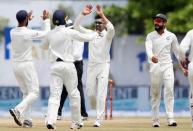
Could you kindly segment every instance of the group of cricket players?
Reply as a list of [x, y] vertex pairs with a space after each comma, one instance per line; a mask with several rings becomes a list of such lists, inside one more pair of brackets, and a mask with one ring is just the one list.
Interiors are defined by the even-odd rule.
[[50, 25], [49, 12], [45, 10], [43, 12], [43, 31], [32, 30], [27, 27], [29, 21], [33, 18], [32, 13], [24, 10], [21, 10], [16, 13], [16, 18], [18, 22], [18, 26], [10, 31], [11, 40], [12, 62], [14, 74], [16, 79], [23, 94], [23, 100], [15, 107], [9, 110], [17, 125], [24, 127], [32, 127], [32, 120], [30, 114], [30, 108], [39, 95], [39, 86], [37, 74], [33, 63], [32, 52], [33, 40], [42, 40], [42, 44], [39, 46], [44, 50], [48, 50], [49, 54], [50, 68], [50, 94], [48, 104], [48, 108], [45, 122], [47, 129], [56, 129], [56, 124], [62, 91], [64, 87], [69, 97], [71, 110], [71, 121], [70, 129], [80, 129], [83, 125], [81, 114], [81, 104], [80, 93], [77, 87], [78, 85], [78, 68], [75, 68], [76, 65], [75, 60], [81, 59], [83, 46], [83, 42], [89, 42], [89, 57], [87, 75], [86, 91], [89, 98], [96, 100], [96, 118], [93, 127], [100, 127], [104, 116], [105, 108], [105, 104], [107, 92], [110, 63], [110, 57], [109, 53], [111, 45], [115, 32], [114, 27], [104, 14], [101, 6], [97, 5], [95, 9], [96, 14], [95, 19], [95, 30], [86, 29], [80, 25], [82, 19], [93, 12], [93, 8], [92, 5], [86, 5], [76, 19], [71, 27], [67, 26], [69, 23], [68, 15], [62, 10], [57, 10], [53, 13], [52, 22], [55, 26], [51, 31]]
[[[110, 63], [110, 55], [109, 53], [112, 41], [115, 34], [115, 30], [112, 24], [103, 13], [103, 9], [99, 4], [93, 9], [92, 5], [86, 5], [74, 22], [70, 27], [68, 27], [69, 21], [68, 15], [62, 10], [57, 10], [53, 13], [52, 22], [55, 27], [51, 29], [50, 24], [49, 11], [44, 10], [42, 15], [43, 23], [43, 30], [41, 31], [33, 30], [28, 28], [28, 23], [33, 17], [32, 12], [21, 10], [16, 13], [16, 18], [18, 22], [18, 26], [12, 29], [10, 33], [11, 37], [11, 42], [12, 64], [14, 74], [23, 95], [22, 101], [12, 109], [9, 110], [16, 124], [20, 126], [29, 128], [33, 126], [30, 113], [32, 104], [36, 101], [39, 96], [39, 85], [37, 73], [34, 66], [32, 54], [33, 40], [40, 40], [43, 42], [39, 46], [44, 50], [48, 50], [50, 65], [50, 94], [48, 104], [47, 114], [45, 120], [45, 124], [48, 129], [56, 129], [56, 122], [58, 115], [58, 111], [60, 104], [61, 95], [64, 87], [69, 97], [71, 110], [71, 120], [70, 129], [79, 129], [84, 126], [81, 115], [81, 101], [80, 90], [77, 88], [78, 84], [78, 78], [76, 65], [73, 63], [77, 60], [77, 54], [79, 54], [78, 58], [82, 58], [83, 46], [83, 42], [89, 42], [89, 56], [87, 72], [86, 93], [89, 99], [96, 101], [96, 118], [93, 127], [101, 127], [104, 116], [105, 108], [105, 103], [107, 92]], [[163, 14], [158, 14], [152, 18], [155, 27], [155, 31], [148, 33], [145, 44], [148, 59], [151, 84], [151, 89], [152, 123], [152, 127], [160, 127], [159, 114], [159, 109], [161, 94], [161, 88], [164, 84], [164, 100], [166, 111], [167, 122], [168, 126], [177, 126], [173, 113], [174, 101], [174, 74], [171, 54], [171, 50], [173, 51], [184, 74], [188, 77], [191, 89], [192, 92], [193, 88], [193, 53], [192, 49], [193, 39], [193, 30], [189, 31], [179, 46], [176, 35], [166, 29], [167, 17]], [[96, 14], [95, 19], [95, 30], [86, 29], [80, 25], [82, 19], [95, 11]], [[191, 96], [190, 98], [190, 109], [193, 117], [193, 101]]]

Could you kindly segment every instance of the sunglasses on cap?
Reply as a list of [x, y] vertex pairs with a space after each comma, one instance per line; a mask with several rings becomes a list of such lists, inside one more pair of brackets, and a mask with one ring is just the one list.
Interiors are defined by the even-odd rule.
[[95, 21], [95, 24], [98, 25], [102, 24], [103, 23], [99, 21]]
[[165, 22], [164, 21], [164, 20], [160, 18], [156, 18], [155, 17], [154, 22], [159, 23]]

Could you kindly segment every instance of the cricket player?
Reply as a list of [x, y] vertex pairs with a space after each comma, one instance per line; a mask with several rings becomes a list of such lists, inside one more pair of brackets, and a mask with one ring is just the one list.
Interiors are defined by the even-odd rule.
[[[82, 82], [83, 66], [83, 58], [82, 58], [84, 47], [84, 42], [74, 41], [76, 40], [72, 41], [73, 43], [73, 49], [74, 63], [77, 73], [78, 81], [78, 85], [77, 87], [80, 93], [81, 103], [81, 114], [82, 120], [86, 120], [88, 117], [87, 111], [86, 110], [84, 94], [83, 86]], [[65, 86], [63, 86], [63, 88], [61, 96], [60, 105], [58, 111], [58, 115], [57, 120], [61, 120], [62, 118], [62, 109], [65, 101], [68, 95], [68, 93]], [[73, 28], [73, 24], [72, 20], [68, 19], [70, 20], [67, 20], [67, 22], [66, 27], [69, 28]]]
[[[115, 33], [114, 27], [111, 22], [107, 19], [103, 12], [102, 6], [98, 5], [96, 7], [96, 12], [97, 14], [95, 18], [95, 31], [99, 32], [99, 34], [97, 38], [90, 42], [89, 47], [89, 56], [87, 74], [87, 80], [86, 85], [87, 95], [92, 99], [96, 97], [96, 119], [94, 125], [94, 127], [100, 127], [103, 119], [104, 118], [105, 108], [105, 102], [107, 94], [108, 81], [110, 65], [110, 54], [109, 54], [112, 41], [113, 38]], [[80, 15], [77, 20], [77, 23], [74, 24], [75, 29], [77, 29], [82, 32], [93, 32], [93, 30], [88, 30], [79, 26], [79, 24], [83, 16], [84, 15]]]
[[151, 94], [152, 118], [152, 126], [155, 127], [160, 127], [159, 114], [159, 107], [160, 103], [161, 95], [162, 84], [164, 84], [164, 100], [165, 106], [168, 125], [169, 126], [177, 126], [177, 124], [174, 118], [173, 110], [174, 106], [174, 77], [173, 66], [171, 56], [171, 50], [173, 51], [177, 59], [179, 60], [179, 45], [176, 36], [172, 33], [166, 29], [167, 17], [163, 14], [157, 14], [157, 15], [153, 17], [154, 27], [155, 25], [155, 31], [151, 32], [147, 35], [145, 44], [146, 48], [146, 52], [148, 57], [148, 61], [150, 66], [150, 71], [151, 90], [150, 88]]
[[189, 100], [190, 104], [190, 108], [192, 120], [192, 129], [193, 127], [193, 97], [192, 99], [193, 93], [193, 30], [190, 30], [186, 35], [182, 41], [181, 40], [180, 49], [181, 55], [182, 65], [184, 68], [184, 73], [187, 77], [188, 76], [190, 87], [190, 98]]
[[11, 37], [11, 44], [12, 62], [14, 74], [17, 81], [19, 85], [19, 87], [23, 95], [23, 100], [14, 108], [9, 110], [11, 115], [12, 115], [17, 125], [27, 127], [32, 127], [32, 120], [30, 115], [28, 111], [33, 102], [38, 98], [39, 94], [39, 86], [37, 74], [34, 65], [32, 56], [32, 52], [33, 40], [42, 39], [43, 39], [46, 34], [50, 29], [50, 25], [49, 14], [46, 10], [43, 11], [43, 15], [42, 17], [44, 21], [43, 20], [44, 31], [40, 31], [32, 30], [27, 27], [28, 26], [28, 22], [32, 19], [32, 10], [29, 14], [26, 10], [21, 10], [16, 13], [16, 18], [18, 22], [18, 26], [12, 29], [10, 33]]
[[[96, 38], [98, 34], [99, 33], [95, 32], [88, 34], [84, 34], [72, 29], [67, 28], [65, 27], [66, 21], [67, 16], [64, 11], [60, 10], [56, 10], [53, 15], [53, 20], [52, 18], [53, 24], [57, 26], [56, 27], [48, 33], [44, 43], [45, 43], [43, 47], [48, 47], [50, 52], [51, 70], [50, 91], [50, 95], [48, 105], [48, 111], [46, 121], [46, 125], [48, 129], [56, 129], [55, 124], [56, 124], [58, 108], [60, 103], [60, 99], [63, 87], [63, 83], [66, 87], [66, 89], [68, 93], [71, 107], [71, 116], [72, 122], [70, 128], [73, 129], [80, 129], [83, 125], [81, 120], [80, 109], [80, 94], [77, 88], [78, 81], [77, 78], [77, 74], [76, 69], [73, 63], [74, 62], [73, 49], [73, 45], [72, 41], [75, 40], [83, 42], [86, 41], [90, 41]], [[83, 10], [82, 13], [84, 15], [90, 14], [92, 11], [92, 6], [87, 5]]]

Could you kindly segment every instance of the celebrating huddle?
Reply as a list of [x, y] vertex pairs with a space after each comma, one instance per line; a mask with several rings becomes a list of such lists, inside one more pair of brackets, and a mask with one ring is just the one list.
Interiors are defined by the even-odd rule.
[[[96, 5], [95, 30], [86, 29], [80, 25], [82, 19], [93, 12], [93, 7], [90, 5], [86, 5], [73, 23], [68, 19], [68, 15], [62, 10], [57, 10], [53, 13], [52, 22], [55, 26], [52, 31], [49, 16], [49, 12], [45, 10], [43, 12], [43, 30], [41, 31], [34, 30], [27, 28], [29, 21], [33, 18], [32, 13], [24, 10], [17, 11], [16, 18], [18, 22], [18, 27], [11, 29], [11, 41], [12, 63], [14, 74], [23, 95], [22, 101], [15, 107], [9, 110], [17, 125], [24, 127], [32, 127], [32, 121], [30, 113], [31, 106], [37, 99], [39, 95], [39, 85], [37, 73], [34, 66], [32, 54], [32, 50], [33, 40], [42, 40], [42, 44], [39, 46], [44, 50], [48, 50], [49, 54], [50, 68], [50, 93], [47, 114], [45, 120], [46, 127], [49, 129], [56, 129], [56, 121], [61, 115], [63, 104], [68, 94], [71, 108], [71, 129], [79, 129], [84, 126], [82, 119], [82, 117], [88, 117], [85, 106], [84, 99], [84, 95], [82, 85], [82, 78], [83, 68], [82, 57], [84, 42], [89, 42], [89, 56], [87, 72], [86, 93], [90, 100], [96, 100], [96, 117], [93, 127], [100, 127], [104, 118], [105, 108], [105, 103], [107, 95], [108, 80], [110, 65], [110, 55], [109, 53], [113, 37], [114, 37], [115, 33], [114, 27], [110, 21], [106, 18], [100, 5]], [[192, 64], [193, 56], [192, 46], [193, 40], [193, 30], [189, 31], [179, 46], [176, 35], [166, 29], [167, 17], [163, 14], [157, 14], [153, 19], [155, 30], [147, 35], [145, 45], [148, 58], [151, 84], [151, 89], [152, 125], [154, 127], [160, 127], [159, 114], [159, 109], [161, 94], [161, 88], [164, 83], [164, 101], [166, 110], [167, 122], [168, 126], [177, 126], [177, 122], [175, 121], [173, 112], [174, 102], [174, 74], [171, 54], [171, 50], [173, 51], [184, 74], [188, 76], [191, 89], [190, 107], [192, 116], [193, 118], [193, 101], [192, 97], [193, 85], [193, 68]]]
[[71, 118], [72, 122], [70, 126], [71, 129], [79, 129], [84, 126], [81, 117], [81, 108], [80, 104], [82, 99], [80, 101], [80, 92], [77, 87], [78, 85], [77, 69], [74, 67], [77, 66], [73, 63], [75, 60], [74, 51], [77, 46], [74, 46], [74, 41], [78, 41], [80, 45], [83, 42], [89, 42], [89, 61], [87, 75], [88, 77], [86, 87], [87, 94], [90, 98], [97, 97], [97, 104], [96, 111], [97, 117], [93, 127], [99, 127], [101, 124], [104, 116], [105, 108], [105, 103], [107, 92], [110, 58], [109, 52], [112, 40], [115, 32], [113, 26], [110, 21], [106, 18], [100, 5], [95, 6], [97, 15], [95, 18], [96, 30], [90, 30], [80, 26], [80, 22], [83, 17], [90, 14], [93, 9], [91, 5], [86, 5], [81, 13], [75, 21], [73, 25], [73, 29], [65, 26], [68, 24], [67, 15], [63, 10], [56, 10], [53, 14], [52, 21], [55, 26], [55, 29], [50, 30], [49, 12], [44, 9], [42, 18], [44, 19], [43, 26], [44, 26], [43, 31], [32, 30], [27, 28], [28, 21], [32, 19], [32, 12], [28, 13], [24, 10], [17, 11], [16, 17], [18, 22], [18, 27], [11, 30], [11, 45], [13, 65], [14, 74], [21, 90], [23, 94], [23, 99], [14, 109], [10, 109], [10, 113], [13, 117], [17, 125], [25, 127], [32, 127], [32, 120], [30, 114], [30, 107], [39, 96], [39, 86], [37, 74], [33, 63], [32, 54], [32, 48], [33, 40], [40, 39], [42, 40], [41, 48], [49, 51], [49, 58], [51, 65], [50, 70], [50, 92], [47, 115], [45, 122], [48, 129], [55, 129], [56, 119], [57, 121], [58, 110], [60, 103], [60, 99], [64, 84], [69, 97], [71, 108]]

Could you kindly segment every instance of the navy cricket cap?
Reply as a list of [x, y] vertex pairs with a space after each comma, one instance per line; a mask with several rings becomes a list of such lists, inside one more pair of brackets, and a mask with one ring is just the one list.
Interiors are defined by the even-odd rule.
[[160, 18], [166, 21], [167, 21], [167, 19], [166, 15], [159, 13], [161, 14], [157, 14], [157, 15], [152, 17], [153, 19]]
[[65, 25], [66, 23], [65, 19], [66, 15], [66, 13], [62, 10], [56, 10], [53, 15], [52, 21], [54, 25], [58, 25], [57, 26], [61, 25]]
[[28, 15], [27, 11], [23, 10], [21, 10], [16, 13], [16, 18], [19, 23], [25, 21], [23, 20], [27, 20], [25, 19], [29, 16]]

